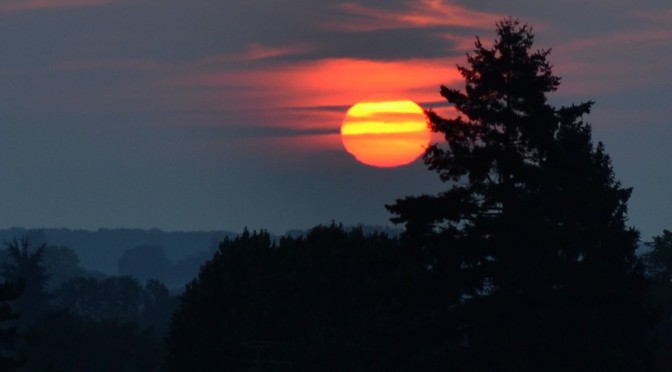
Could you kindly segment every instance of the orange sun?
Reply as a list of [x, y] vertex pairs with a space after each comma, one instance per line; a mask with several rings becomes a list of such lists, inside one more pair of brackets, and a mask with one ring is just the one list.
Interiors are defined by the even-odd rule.
[[393, 99], [374, 97], [359, 102], [351, 107], [347, 112], [341, 128], [341, 139], [346, 150], [362, 163], [377, 167], [393, 167], [405, 165], [414, 161], [423, 154], [430, 141], [430, 132], [423, 109], [415, 103], [409, 100], [397, 98]]

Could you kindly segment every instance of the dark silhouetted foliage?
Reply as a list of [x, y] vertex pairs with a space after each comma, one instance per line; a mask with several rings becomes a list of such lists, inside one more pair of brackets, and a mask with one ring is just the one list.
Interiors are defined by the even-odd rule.
[[644, 259], [647, 265], [648, 273], [651, 277], [659, 280], [659, 281], [669, 283], [672, 279], [672, 231], [664, 230], [662, 235], [654, 237], [652, 246], [652, 250], [644, 255]]
[[5, 371], [10, 372], [15, 371], [19, 371], [23, 363], [19, 348], [19, 340], [17, 331], [14, 322], [21, 316], [12, 309], [11, 302], [17, 299], [21, 294], [21, 289], [14, 284], [6, 282], [0, 285], [0, 371]]
[[170, 371], [247, 371], [256, 368], [267, 371], [351, 371], [428, 370], [428, 361], [436, 361], [435, 349], [429, 347], [438, 329], [434, 323], [437, 301], [442, 292], [432, 286], [428, 270], [412, 252], [401, 248], [396, 240], [380, 234], [366, 235], [358, 229], [347, 232], [338, 226], [315, 227], [304, 237], [285, 237], [274, 243], [266, 232], [254, 233], [244, 232], [240, 237], [223, 242], [213, 258], [203, 266], [197, 278], [188, 285], [171, 325], [168, 339]]
[[73, 250], [68, 247], [60, 246], [46, 245], [42, 254], [42, 263], [46, 272], [49, 276], [49, 280], [46, 287], [46, 291], [52, 291], [60, 286], [66, 281], [76, 277], [100, 277], [101, 274], [89, 271], [80, 266], [79, 258]]
[[530, 28], [510, 18], [497, 24], [497, 38], [490, 49], [477, 38], [473, 54], [467, 56], [468, 65], [458, 67], [466, 83], [464, 91], [441, 86], [441, 95], [459, 112], [456, 118], [444, 118], [432, 111], [427, 112], [432, 130], [444, 134], [446, 142], [429, 147], [423, 159], [449, 187], [439, 195], [407, 197], [388, 207], [397, 223], [405, 223], [404, 244], [423, 253], [428, 264], [451, 285], [445, 295], [446, 307], [452, 306], [440, 321], [449, 326], [463, 361], [449, 365], [457, 370], [508, 371], [555, 370], [641, 370], [647, 368], [651, 314], [644, 306], [646, 281], [634, 252], [639, 232], [626, 226], [627, 203], [631, 192], [615, 180], [610, 161], [601, 144], [592, 144], [590, 126], [582, 119], [590, 110], [592, 102], [557, 108], [549, 104], [546, 96], [557, 89], [560, 83], [547, 60], [550, 51], [532, 49], [534, 38]]
[[647, 270], [647, 274], [651, 280], [651, 285], [649, 297], [651, 304], [658, 310], [659, 321], [656, 328], [657, 343], [656, 358], [656, 371], [668, 371], [672, 365], [672, 232], [664, 229], [663, 234], [654, 238], [651, 251], [643, 255]]
[[98, 321], [114, 321], [124, 323], [134, 323], [146, 328], [151, 329], [154, 334], [161, 338], [165, 335], [171, 316], [177, 305], [177, 300], [175, 296], [171, 296], [165, 285], [157, 280], [148, 280], [144, 288], [136, 279], [129, 276], [121, 276], [102, 279], [79, 277], [71, 279], [55, 290], [53, 296], [53, 306], [77, 316]]
[[24, 348], [27, 358], [26, 371], [62, 370], [69, 371], [156, 371], [163, 362], [165, 349], [163, 342], [172, 313], [176, 307], [176, 298], [170, 295], [166, 287], [156, 280], [149, 280], [144, 288], [132, 277], [112, 277], [101, 279], [76, 277], [64, 283], [54, 292], [52, 308], [30, 328]]
[[25, 371], [107, 371], [111, 372], [126, 371], [157, 371], [163, 357], [163, 342], [149, 331], [141, 328], [139, 324], [110, 319], [99, 320], [76, 315], [64, 310], [57, 310], [46, 314], [32, 329], [26, 347], [27, 362]]
[[34, 249], [32, 248], [28, 239], [25, 237], [20, 240], [15, 239], [5, 244], [7, 253], [9, 254], [10, 262], [4, 264], [3, 271], [3, 276], [8, 282], [13, 284], [22, 288], [21, 294], [14, 303], [15, 310], [19, 312], [21, 315], [17, 323], [21, 330], [27, 329], [47, 311], [49, 303], [49, 297], [46, 291], [46, 286], [50, 277], [42, 263], [43, 255], [46, 245], [45, 243]]
[[[136, 279], [129, 277], [111, 277], [103, 279], [76, 276], [90, 273], [78, 266], [79, 259], [70, 248], [42, 245], [36, 249], [32, 248], [25, 237], [6, 244], [3, 275], [11, 282], [0, 288], [0, 371], [11, 371], [20, 366], [21, 371], [153, 371], [158, 369], [164, 358], [163, 338], [166, 334], [171, 315], [177, 305], [176, 296], [171, 296], [166, 286], [156, 280], [149, 280], [144, 288]], [[57, 278], [62, 282], [55, 290], [49, 283], [52, 278]], [[10, 308], [9, 303], [19, 309], [20, 316], [17, 320]]]

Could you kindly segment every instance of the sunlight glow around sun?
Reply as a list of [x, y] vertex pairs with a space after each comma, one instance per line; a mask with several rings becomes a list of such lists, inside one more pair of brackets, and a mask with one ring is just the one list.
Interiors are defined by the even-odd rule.
[[395, 167], [405, 165], [414, 161], [423, 154], [430, 141], [430, 132], [423, 109], [412, 101], [400, 98], [373, 97], [359, 102], [351, 107], [347, 112], [341, 128], [341, 138], [346, 151], [354, 156], [359, 162], [376, 167]]

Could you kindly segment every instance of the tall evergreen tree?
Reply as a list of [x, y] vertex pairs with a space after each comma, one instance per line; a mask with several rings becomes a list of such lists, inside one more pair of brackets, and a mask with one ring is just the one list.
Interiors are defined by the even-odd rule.
[[516, 20], [506, 19], [497, 24], [497, 39], [489, 49], [477, 37], [474, 52], [467, 56], [468, 66], [457, 66], [466, 83], [464, 91], [441, 86], [440, 94], [460, 113], [456, 118], [443, 118], [431, 110], [427, 112], [431, 128], [445, 136], [445, 144], [431, 145], [424, 157], [425, 162], [449, 187], [441, 194], [406, 197], [389, 206], [394, 222], [405, 224], [405, 243], [424, 252], [433, 271], [452, 284], [446, 295], [452, 310], [447, 315], [462, 354], [467, 356], [463, 368], [471, 370], [636, 370], [645, 368], [649, 314], [642, 305], [646, 282], [634, 252], [639, 232], [626, 226], [627, 202], [632, 191], [616, 182], [609, 158], [602, 144], [593, 145], [590, 126], [583, 119], [594, 103], [589, 102], [558, 108], [548, 103], [547, 96], [559, 87], [560, 79], [552, 73], [548, 50], [532, 50], [534, 37], [530, 28]]

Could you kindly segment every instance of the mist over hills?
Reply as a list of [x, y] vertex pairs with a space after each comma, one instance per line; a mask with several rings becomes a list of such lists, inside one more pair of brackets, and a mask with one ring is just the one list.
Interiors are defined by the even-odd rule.
[[87, 230], [57, 228], [32, 229], [17, 228], [0, 229], [0, 242], [6, 242], [16, 238], [26, 237], [30, 239], [31, 245], [36, 246], [45, 243], [51, 246], [65, 246], [73, 250], [78, 257], [82, 266], [88, 269], [101, 272], [108, 275], [118, 275], [118, 261], [125, 251], [138, 246], [159, 246], [163, 249], [168, 259], [172, 261], [178, 261], [195, 253], [214, 250], [224, 237], [232, 237], [238, 234], [230, 231], [211, 231], [169, 232], [158, 229], [99, 229], [95, 231]]
[[[0, 229], [0, 242], [9, 242], [15, 239], [28, 238], [31, 246], [35, 248], [45, 243], [50, 247], [67, 247], [76, 255], [78, 262], [76, 270], [84, 276], [105, 276], [128, 275], [134, 277], [143, 283], [150, 279], [158, 279], [172, 290], [181, 291], [186, 283], [195, 277], [201, 265], [211, 258], [218, 246], [226, 237], [233, 238], [241, 233], [226, 230], [212, 231], [165, 231], [158, 229], [133, 229], [127, 228], [90, 230], [58, 228], [29, 229], [17, 227]], [[401, 230], [397, 228], [382, 226], [359, 226], [365, 234], [382, 233], [391, 236], [397, 236]], [[306, 230], [296, 229], [288, 231], [283, 235], [297, 237], [306, 234]], [[281, 235], [272, 235], [275, 240]], [[352, 227], [344, 227], [348, 231]]]

